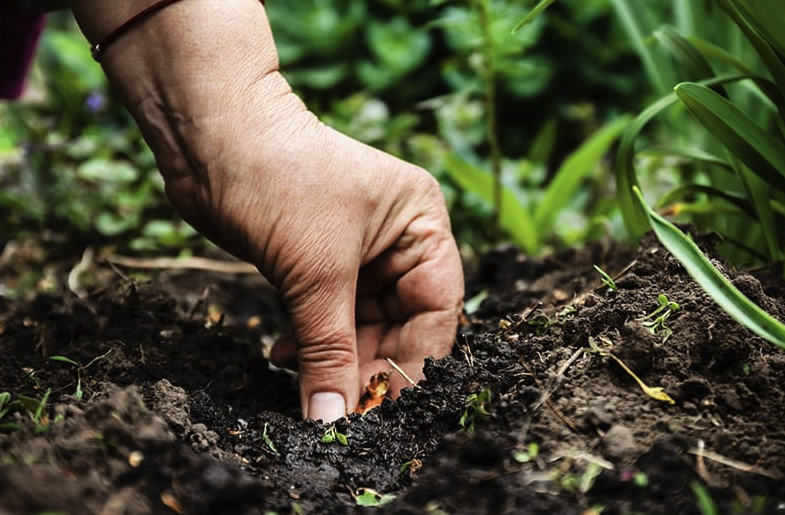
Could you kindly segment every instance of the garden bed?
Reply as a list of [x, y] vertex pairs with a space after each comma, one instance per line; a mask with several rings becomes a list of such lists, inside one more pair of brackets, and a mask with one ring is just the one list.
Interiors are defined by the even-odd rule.
[[[169, 270], [143, 282], [101, 263], [89, 266], [101, 279], [82, 299], [62, 288], [17, 301], [0, 299], [0, 392], [8, 392], [18, 408], [0, 420], [20, 427], [0, 433], [0, 514], [332, 514], [374, 512], [361, 504], [387, 503], [376, 512], [395, 514], [708, 514], [712, 501], [719, 513], [785, 513], [785, 353], [739, 326], [715, 306], [657, 241], [648, 237], [637, 252], [613, 244], [596, 244], [543, 259], [529, 259], [508, 248], [486, 254], [471, 272], [466, 297], [488, 294], [460, 328], [452, 356], [426, 363], [426, 381], [363, 415], [351, 415], [332, 426], [333, 442], [324, 442], [328, 427], [300, 419], [296, 381], [290, 372], [269, 368], [263, 354], [273, 335], [284, 329], [284, 317], [273, 292], [256, 276]], [[776, 273], [739, 274], [726, 267], [736, 286], [779, 319], [785, 318], [785, 288]], [[674, 403], [648, 397], [622, 363], [648, 387], [662, 387]], [[616, 277], [617, 291], [604, 286], [594, 264]], [[677, 303], [651, 316], [664, 300]]]

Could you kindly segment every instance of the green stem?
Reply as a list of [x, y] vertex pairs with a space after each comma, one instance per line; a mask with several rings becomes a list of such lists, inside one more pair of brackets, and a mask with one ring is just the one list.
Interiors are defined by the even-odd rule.
[[484, 71], [483, 77], [484, 85], [484, 98], [486, 113], [485, 117], [487, 137], [491, 160], [491, 164], [494, 180], [493, 203], [494, 207], [493, 230], [492, 238], [494, 242], [498, 242], [500, 235], [500, 220], [502, 208], [502, 191], [501, 168], [502, 155], [498, 135], [496, 87], [496, 73], [495, 50], [493, 38], [490, 8], [491, 0], [477, 0], [475, 3], [481, 23], [483, 36], [483, 51]]

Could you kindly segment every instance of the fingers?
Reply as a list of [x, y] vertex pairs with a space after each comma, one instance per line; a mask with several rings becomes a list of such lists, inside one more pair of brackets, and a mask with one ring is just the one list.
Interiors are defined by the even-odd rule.
[[[356, 406], [359, 396], [359, 372], [355, 331], [354, 310], [356, 277], [342, 270], [328, 272], [311, 269], [300, 275], [290, 288], [282, 291], [290, 316], [295, 337], [300, 389], [301, 404], [304, 417], [329, 423], [344, 416]], [[280, 348], [274, 351], [278, 357], [285, 357], [292, 349], [285, 339]]]

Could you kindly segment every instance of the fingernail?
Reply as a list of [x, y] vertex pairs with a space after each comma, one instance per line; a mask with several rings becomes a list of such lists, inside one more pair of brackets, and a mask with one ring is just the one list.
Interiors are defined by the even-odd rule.
[[325, 423], [330, 423], [346, 415], [346, 404], [343, 395], [332, 392], [318, 392], [311, 395], [309, 403], [309, 409], [308, 418], [316, 420], [321, 420]]

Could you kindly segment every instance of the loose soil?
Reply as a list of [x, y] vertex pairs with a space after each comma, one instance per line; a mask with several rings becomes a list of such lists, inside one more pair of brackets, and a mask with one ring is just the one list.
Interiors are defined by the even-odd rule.
[[[750, 333], [720, 311], [655, 239], [647, 238], [636, 252], [613, 244], [596, 244], [542, 259], [530, 259], [506, 247], [488, 253], [470, 271], [466, 298], [486, 297], [460, 328], [452, 356], [427, 362], [424, 382], [363, 415], [350, 415], [333, 426], [347, 441], [322, 442], [327, 427], [300, 419], [294, 374], [269, 367], [263, 351], [285, 327], [285, 316], [272, 290], [257, 276], [170, 270], [139, 280], [99, 262], [87, 267], [95, 282], [81, 297], [53, 282], [20, 300], [0, 299], [0, 390], [23, 402], [0, 419], [0, 515], [39, 514], [338, 514], [375, 512], [389, 514], [708, 514], [707, 498], [720, 514], [785, 514], [785, 352]], [[723, 265], [737, 287], [778, 318], [785, 319], [785, 286], [775, 272], [740, 273]], [[646, 326], [662, 294], [680, 306], [656, 333]], [[650, 387], [662, 387], [674, 404], [648, 397], [621, 362]], [[617, 278], [615, 292], [601, 284], [595, 264]], [[19, 278], [7, 261], [0, 280], [8, 284]], [[367, 500], [391, 501], [380, 508], [358, 506]], [[83, 365], [78, 366], [51, 357], [60, 355]], [[47, 274], [64, 278], [68, 269]]]

